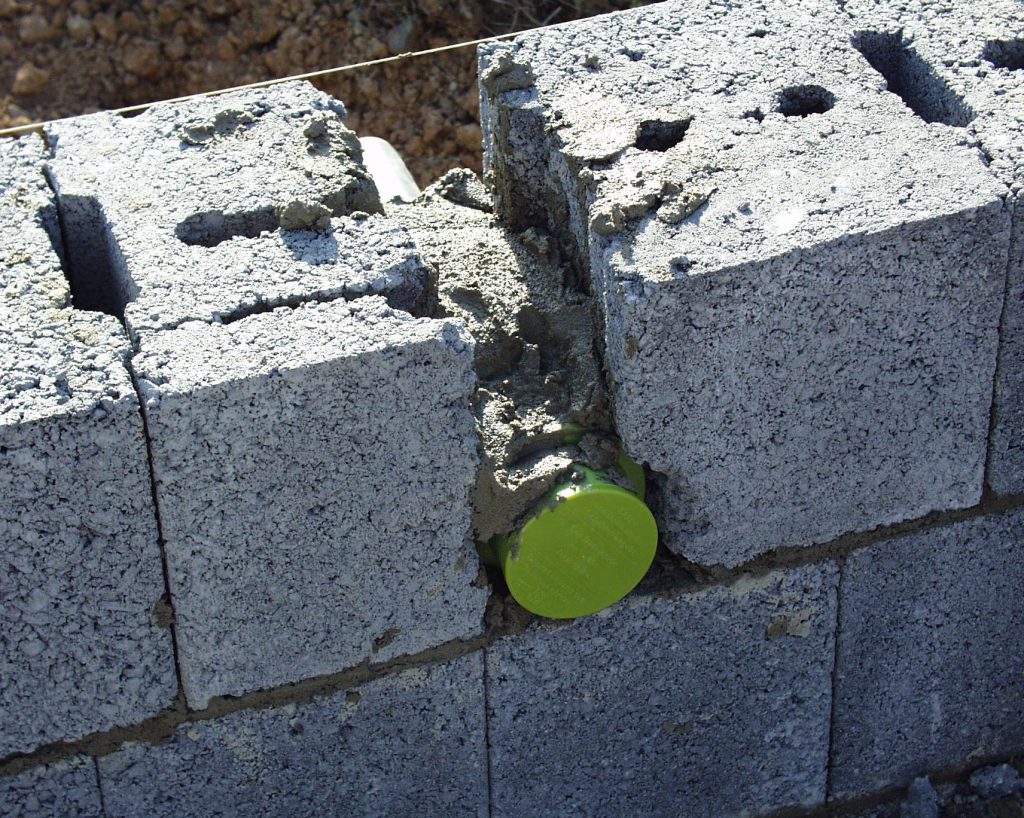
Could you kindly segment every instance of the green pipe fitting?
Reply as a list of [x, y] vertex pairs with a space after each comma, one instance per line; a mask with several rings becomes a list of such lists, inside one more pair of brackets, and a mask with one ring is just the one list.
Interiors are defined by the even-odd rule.
[[618, 465], [637, 491], [631, 492], [611, 482], [605, 475], [581, 465], [573, 465], [570, 481], [555, 488], [534, 510], [525, 524], [517, 531], [480, 547], [481, 559], [500, 568], [515, 600], [531, 613], [550, 618], [575, 618], [595, 613], [619, 601], [640, 582], [653, 561], [658, 535], [655, 519], [644, 502], [644, 478], [642, 468], [623, 454]]

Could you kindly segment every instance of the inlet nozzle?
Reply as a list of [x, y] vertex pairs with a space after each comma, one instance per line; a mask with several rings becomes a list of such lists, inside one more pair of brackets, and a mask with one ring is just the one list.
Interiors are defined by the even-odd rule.
[[639, 583], [653, 562], [658, 536], [655, 519], [643, 500], [643, 469], [623, 455], [618, 466], [636, 487], [635, 493], [611, 482], [605, 474], [574, 464], [569, 481], [557, 487], [535, 509], [521, 529], [480, 549], [483, 559], [500, 567], [515, 601], [534, 614], [551, 618], [575, 618], [595, 613], [619, 601]]

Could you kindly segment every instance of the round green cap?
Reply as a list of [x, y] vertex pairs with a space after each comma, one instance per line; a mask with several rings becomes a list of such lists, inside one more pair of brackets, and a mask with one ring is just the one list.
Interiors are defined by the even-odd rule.
[[501, 566], [512, 595], [520, 605], [533, 613], [550, 618], [574, 618], [594, 613], [615, 603], [631, 591], [644, 576], [652, 563], [657, 543], [657, 526], [649, 509], [636, 495], [607, 481], [588, 469], [578, 468], [580, 481], [558, 489], [540, 512], [526, 523], [517, 535], [509, 538], [498, 547]]

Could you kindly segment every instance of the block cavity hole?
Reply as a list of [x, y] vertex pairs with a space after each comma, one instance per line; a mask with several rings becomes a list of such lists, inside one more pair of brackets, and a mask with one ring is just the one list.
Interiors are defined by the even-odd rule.
[[895, 94], [917, 115], [926, 122], [943, 124], [956, 127], [967, 126], [975, 117], [975, 113], [966, 103], [904, 39], [902, 32], [886, 32], [864, 31], [854, 35], [852, 44], [862, 54], [873, 69], [885, 79], [889, 91]]
[[1024, 39], [1014, 39], [1012, 40], [991, 40], [985, 44], [982, 54], [982, 58], [991, 63], [997, 68], [1007, 69], [1013, 71], [1024, 71]]
[[820, 85], [799, 85], [785, 88], [778, 94], [776, 107], [776, 111], [787, 117], [804, 117], [814, 114], [823, 114], [830, 110], [835, 104], [835, 96]]
[[197, 246], [212, 247], [230, 239], [238, 237], [255, 238], [264, 232], [277, 230], [280, 226], [280, 218], [274, 208], [269, 207], [252, 211], [226, 214], [220, 211], [212, 211], [194, 214], [177, 225], [175, 232], [176, 237], [185, 244]]
[[88, 311], [99, 311], [122, 320], [126, 304], [137, 296], [137, 290], [134, 283], [126, 274], [122, 275], [123, 260], [117, 250], [102, 208], [94, 197], [56, 194], [58, 188], [48, 175], [48, 180], [56, 195], [57, 203], [55, 225], [50, 237], [61, 260], [71, 293], [72, 308]]
[[692, 117], [673, 120], [646, 120], [640, 123], [637, 133], [637, 137], [634, 144], [640, 150], [664, 152], [678, 144], [683, 140], [692, 121]]

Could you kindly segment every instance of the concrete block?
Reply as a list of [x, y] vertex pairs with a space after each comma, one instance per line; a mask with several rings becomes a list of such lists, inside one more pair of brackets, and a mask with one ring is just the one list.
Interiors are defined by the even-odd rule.
[[1005, 185], [1008, 199], [1014, 209], [1014, 238], [1010, 256], [996, 390], [995, 418], [987, 476], [992, 489], [1002, 494], [1024, 493], [1024, 223], [1024, 20], [1024, 8], [1013, 0], [969, 0], [952, 4], [931, 3], [926, 0], [903, 0], [897, 3], [856, 0], [844, 6], [858, 32], [858, 46], [888, 83], [889, 89], [920, 116], [932, 122], [964, 125], [982, 150], [990, 171]]
[[1001, 341], [995, 399], [994, 423], [988, 465], [988, 481], [993, 490], [1002, 495], [1024, 494], [1024, 197], [1018, 190], [1015, 201], [1015, 220], [1012, 259], [1010, 265], [1006, 301], [1001, 328]]
[[[376, 188], [363, 166], [357, 137], [342, 125], [343, 105], [304, 82], [154, 108], [131, 120], [103, 114], [58, 122], [47, 131], [54, 154], [49, 166], [66, 228], [75, 298], [123, 317], [139, 354], [130, 365], [148, 393], [146, 413], [154, 451], [186, 695], [193, 706], [203, 707], [210, 696], [254, 690], [420, 649], [479, 630], [484, 591], [473, 586], [475, 559], [468, 541], [467, 490], [477, 461], [468, 397], [472, 390], [471, 355], [454, 325], [415, 322], [408, 313], [426, 312], [432, 297], [431, 273], [408, 233], [382, 216]], [[250, 317], [284, 306], [358, 298], [378, 295], [371, 305]], [[337, 366], [339, 391], [310, 377], [333, 377]], [[419, 388], [437, 390], [421, 402]]]
[[0, 756], [142, 720], [172, 703], [177, 689], [170, 631], [157, 624], [155, 608], [165, 592], [148, 463], [138, 401], [124, 365], [128, 345], [120, 326], [111, 317], [69, 310], [42, 310], [29, 317], [0, 313], [0, 551], [6, 569], [0, 573], [0, 679], [0, 720], [3, 724]]
[[39, 136], [32, 135], [22, 139], [0, 139], [0, 222], [4, 228], [0, 240], [0, 311], [16, 310], [27, 314], [40, 309], [64, 307], [70, 305], [70, 294], [67, 281], [60, 264], [61, 243], [54, 199], [44, 174], [45, 146]]
[[472, 350], [458, 322], [413, 318], [373, 297], [277, 310], [225, 324], [186, 323], [177, 329], [144, 336], [133, 366], [140, 384], [151, 445], [174, 608], [181, 675], [189, 704], [200, 709], [214, 696], [257, 690], [350, 667], [368, 659], [378, 662], [480, 632], [486, 590], [474, 584], [479, 565], [471, 542], [469, 497], [479, 457], [469, 399], [473, 389]]
[[47, 130], [54, 154], [50, 167], [68, 237], [69, 257], [75, 290], [90, 307], [122, 315], [133, 336], [148, 330], [172, 328], [188, 320], [227, 320], [282, 305], [374, 293], [384, 295], [396, 309], [415, 310], [424, 302], [428, 272], [406, 233], [382, 218], [376, 189], [362, 164], [358, 138], [342, 124], [343, 105], [305, 83], [287, 83], [278, 86], [155, 108], [131, 119], [101, 113], [58, 122]]
[[1024, 513], [989, 516], [924, 531], [893, 542], [882, 543], [852, 554], [842, 566], [831, 796], [856, 796], [893, 784], [903, 784], [931, 770], [955, 767], [1024, 749], [1024, 570], [1020, 556], [1024, 548]]
[[150, 476], [138, 400], [124, 363], [129, 347], [121, 327], [111, 317], [58, 307], [67, 302], [67, 285], [47, 233], [47, 207], [52, 209], [40, 163], [40, 146], [30, 141], [4, 143], [1, 167], [5, 175], [0, 216], [5, 247], [18, 257], [3, 268], [4, 301], [0, 304], [0, 557], [5, 567], [0, 576], [0, 724], [0, 756], [31, 751], [41, 744], [80, 738], [89, 733], [144, 719], [172, 703], [177, 689], [170, 632], [156, 623], [154, 609], [165, 593]]
[[771, 573], [672, 599], [632, 596], [607, 611], [563, 627], [535, 628], [520, 637], [501, 640], [486, 650], [493, 815], [516, 817], [566, 815], [646, 817], [756, 815], [789, 806], [822, 804], [825, 794], [838, 571], [830, 563]]
[[99, 761], [102, 791], [108, 818], [229, 815], [239, 818], [333, 816], [401, 818], [428, 815], [481, 818], [487, 815], [486, 749], [484, 736], [483, 663], [479, 652], [439, 665], [410, 669], [310, 703], [236, 713], [220, 719], [182, 726], [169, 743], [155, 747], [134, 743]]
[[994, 180], [962, 133], [925, 125], [891, 94], [853, 45], [849, 23], [824, 4], [771, 1], [757, 6], [668, 2], [486, 46], [480, 56], [487, 167], [501, 214], [521, 221], [544, 217], [578, 258], [602, 307], [606, 353], [618, 430], [630, 454], [662, 476], [661, 526], [668, 546], [697, 564], [735, 566], [780, 546], [797, 546], [977, 502], [981, 496], [999, 323], [1011, 228], [1004, 187]]
[[77, 757], [34, 768], [15, 776], [0, 778], [0, 818], [105, 818], [102, 807], [94, 759], [84, 756]]

